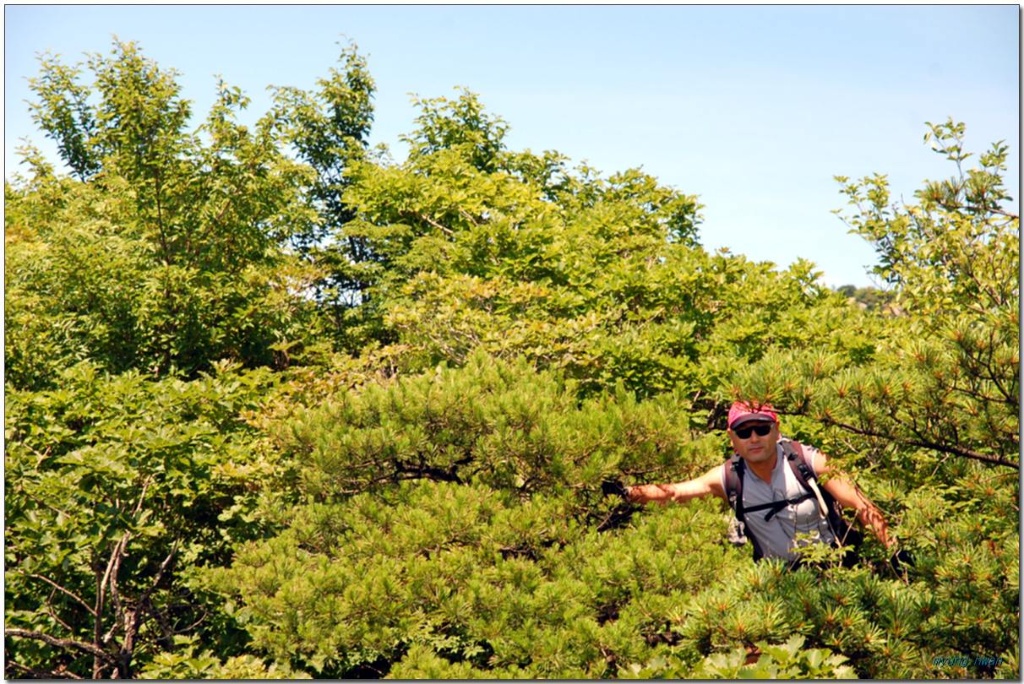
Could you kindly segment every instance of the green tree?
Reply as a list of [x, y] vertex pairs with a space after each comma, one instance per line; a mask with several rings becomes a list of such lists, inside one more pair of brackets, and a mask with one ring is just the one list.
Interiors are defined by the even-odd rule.
[[87, 362], [63, 371], [59, 389], [39, 392], [7, 390], [5, 405], [5, 676], [10, 677], [131, 677], [161, 652], [173, 649], [179, 635], [198, 637], [222, 657], [238, 653], [247, 637], [222, 614], [219, 602], [193, 580], [199, 568], [228, 564], [236, 542], [260, 535], [262, 528], [246, 516], [254, 505], [253, 483], [260, 472], [253, 446], [255, 432], [239, 418], [244, 411], [253, 409], [272, 384], [267, 373], [240, 374], [226, 367], [190, 383], [173, 378], [154, 382], [133, 371], [110, 377]]
[[96, 80], [91, 87], [78, 84], [80, 71], [44, 57], [41, 76], [33, 81], [36, 122], [57, 144], [76, 179], [62, 178], [31, 149], [26, 152], [30, 176], [5, 186], [7, 247], [5, 303], [7, 382], [20, 386], [48, 386], [61, 366], [48, 351], [58, 345], [57, 359], [92, 360], [114, 373], [132, 369], [160, 375], [177, 372], [192, 376], [224, 357], [255, 367], [281, 361], [274, 348], [304, 338], [304, 330], [316, 330], [311, 304], [299, 295], [310, 277], [282, 248], [287, 238], [311, 218], [300, 191], [308, 178], [308, 168], [287, 159], [279, 148], [272, 118], [264, 117], [253, 132], [235, 120], [248, 101], [239, 91], [222, 84], [206, 122], [192, 135], [183, 130], [190, 111], [170, 73], [162, 72], [131, 43], [117, 43], [110, 57], [94, 56], [87, 63]]
[[1019, 278], [1015, 275], [1020, 257], [1019, 218], [1001, 206], [1009, 198], [1001, 181], [1006, 164], [1007, 147], [999, 142], [979, 158], [980, 167], [964, 171], [963, 164], [970, 156], [963, 147], [964, 124], [950, 122], [930, 126], [925, 140], [956, 166], [957, 174], [948, 181], [932, 182], [916, 193], [918, 204], [889, 208], [886, 183], [879, 177], [845, 185], [845, 191], [860, 211], [849, 219], [854, 230], [875, 243], [882, 261], [879, 272], [898, 286], [896, 303], [908, 313], [886, 370], [894, 375], [900, 367], [911, 369], [911, 377], [892, 378], [882, 384], [890, 396], [872, 392], [873, 410], [861, 410], [853, 425], [855, 429], [970, 458], [1019, 467]]
[[373, 118], [372, 98], [376, 87], [364, 59], [351, 44], [341, 50], [341, 69], [331, 69], [328, 76], [318, 80], [316, 93], [292, 87], [275, 88], [274, 116], [283, 139], [316, 174], [306, 192], [306, 203], [316, 210], [316, 218], [305, 228], [292, 235], [291, 240], [305, 258], [317, 267], [318, 277], [312, 285], [316, 300], [329, 315], [336, 340], [346, 349], [356, 352], [363, 339], [350, 335], [349, 328], [359, 328], [360, 321], [371, 306], [367, 292], [372, 276], [371, 265], [380, 259], [366, 238], [344, 232], [345, 227], [356, 215], [344, 198], [344, 191], [351, 183], [349, 173], [351, 165], [369, 156], [368, 139]]
[[[974, 433], [975, 442], [927, 442], [893, 430], [885, 439], [834, 418], [857, 406], [842, 392], [843, 382], [917, 370], [901, 350], [943, 321], [904, 310], [907, 284], [894, 285], [895, 307], [887, 311], [857, 307], [821, 284], [812, 265], [799, 259], [785, 272], [727, 254], [709, 255], [674, 238], [647, 205], [631, 201], [659, 189], [631, 171], [608, 179], [553, 172], [559, 156], [515, 156], [529, 174], [494, 172], [495, 147], [435, 124], [405, 167], [357, 163], [346, 196], [358, 213], [348, 229], [362, 231], [386, 254], [374, 292], [397, 336], [397, 378], [322, 397], [314, 409], [293, 414], [275, 427], [276, 443], [304, 501], [286, 533], [244, 549], [233, 567], [210, 580], [235, 601], [258, 652], [276, 658], [291, 654], [297, 667], [316, 676], [605, 678], [640, 674], [730, 676], [748, 666], [730, 655], [739, 646], [766, 654], [748, 672], [926, 678], [946, 672], [934, 664], [952, 652], [999, 656], [1005, 675], [1019, 668], [1012, 627], [1019, 597], [1016, 522], [999, 512], [1012, 508], [1019, 489], [1010, 473], [987, 472], [979, 459], [942, 460], [956, 449], [993, 449], [999, 433]], [[888, 512], [895, 533], [916, 556], [920, 574], [898, 577], [888, 567], [885, 551], [868, 541], [861, 567], [790, 574], [771, 564], [751, 567], [746, 553], [724, 547], [724, 518], [714, 502], [631, 515], [595, 497], [597, 482], [610, 474], [636, 481], [685, 479], [720, 461], [726, 446], [706, 429], [720, 425], [728, 398], [745, 394], [774, 400], [786, 411], [786, 433], [825, 446]], [[905, 416], [930, 410], [925, 392], [903, 397]], [[672, 347], [669, 325], [686, 326], [685, 343]], [[542, 191], [529, 178], [549, 179]], [[288, 630], [274, 628], [284, 614]]]
[[5, 484], [6, 648], [9, 676], [130, 676], [185, 634], [215, 646], [219, 658], [236, 654], [246, 639], [189, 578], [198, 566], [228, 563], [234, 541], [261, 533], [262, 526], [246, 516], [255, 488], [251, 430], [239, 418], [271, 387], [264, 376], [224, 370], [230, 365], [285, 367], [293, 342], [316, 340], [315, 305], [301, 294], [309, 277], [305, 268], [283, 249], [291, 235], [316, 216], [301, 196], [310, 170], [283, 154], [272, 117], [263, 117], [252, 130], [236, 121], [247, 100], [239, 91], [222, 84], [207, 119], [193, 134], [185, 131], [190, 110], [170, 72], [161, 71], [132, 44], [116, 42], [110, 56], [93, 55], [86, 64], [94, 82], [81, 85], [82, 70], [43, 57], [33, 113], [44, 133], [55, 140], [71, 176], [63, 175], [31, 148], [24, 151], [29, 173], [5, 185], [5, 387], [6, 403]]
[[891, 304], [895, 297], [894, 291], [890, 289], [882, 289], [874, 287], [857, 287], [853, 285], [843, 285], [836, 290], [849, 300], [856, 302], [858, 306], [871, 310], [892, 311]]
[[[864, 482], [917, 554], [920, 572], [905, 578], [891, 572], [880, 549], [866, 548], [864, 565], [786, 572], [779, 563], [751, 564], [748, 550], [732, 548], [724, 539], [727, 518], [716, 501], [633, 512], [599, 496], [600, 479], [622, 473], [637, 481], [681, 479], [700, 473], [722, 459], [721, 440], [698, 436], [680, 417], [694, 409], [680, 392], [639, 401], [624, 389], [580, 402], [575, 384], [556, 372], [538, 372], [521, 360], [513, 366], [477, 352], [461, 367], [367, 384], [358, 391], [342, 392], [279, 423], [273, 433], [284, 469], [295, 473], [294, 500], [276, 512], [286, 528], [272, 538], [243, 546], [231, 567], [203, 573], [211, 588], [228, 596], [234, 617], [252, 635], [252, 655], [284, 661], [315, 677], [490, 678], [731, 677], [741, 672], [790, 676], [933, 677], [950, 673], [935, 663], [953, 653], [998, 656], [1008, 675], [1015, 669], [1019, 542], [1013, 521], [1001, 513], [1014, 505], [1016, 491], [1011, 473], [966, 474], [951, 486], [908, 487], [890, 475], [865, 473]], [[748, 663], [733, 654], [761, 650], [763, 661]]]
[[443, 361], [460, 365], [475, 348], [503, 358], [527, 357], [539, 368], [560, 368], [582, 381], [581, 392], [599, 392], [623, 381], [631, 391], [647, 396], [685, 385], [706, 396], [717, 381], [699, 372], [698, 356], [721, 318], [733, 315], [723, 303], [745, 290], [770, 292], [764, 302], [752, 297], [751, 319], [779, 308], [806, 307], [829, 294], [813, 281], [811, 265], [799, 262], [786, 272], [728, 255], [709, 255], [698, 245], [699, 207], [696, 198], [663, 186], [637, 169], [604, 176], [584, 165], [572, 171], [558, 153], [512, 152], [505, 147], [506, 123], [485, 113], [476, 96], [464, 91], [455, 99], [422, 100], [417, 130], [409, 136], [410, 158], [399, 166], [368, 159], [353, 165], [345, 198], [357, 215], [344, 232], [366, 238], [379, 259], [372, 264], [376, 275], [369, 294], [391, 349], [399, 350], [405, 370], [419, 371]]
[[[279, 424], [275, 440], [286, 464], [301, 464], [295, 486], [299, 501], [278, 513], [288, 517], [288, 528], [272, 539], [245, 545], [231, 568], [206, 572], [212, 586], [230, 596], [234, 616], [252, 636], [253, 651], [320, 677], [393, 676], [422, 672], [431, 656], [445, 660], [446, 673], [491, 677], [602, 677], [614, 673], [617, 660], [645, 658], [660, 641], [662, 613], [651, 615], [646, 602], [695, 590], [744, 557], [718, 543], [725, 521], [712, 505], [676, 510], [672, 518], [648, 518], [636, 533], [620, 534], [629, 512], [600, 495], [599, 481], [620, 471], [661, 478], [666, 471], [695, 473], [720, 457], [703, 444], [690, 444], [689, 427], [675, 419], [685, 410], [685, 397], [670, 395], [640, 403], [628, 391], [580, 402], [574, 383], [553, 372], [539, 373], [524, 362], [502, 363], [478, 351], [462, 367], [366, 386], [358, 393], [342, 393]], [[706, 552], [679, 562], [689, 544], [706, 543]]]

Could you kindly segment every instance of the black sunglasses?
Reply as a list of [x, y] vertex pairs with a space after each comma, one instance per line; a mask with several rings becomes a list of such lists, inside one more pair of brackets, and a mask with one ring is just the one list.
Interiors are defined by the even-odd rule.
[[771, 431], [774, 425], [761, 423], [753, 426], [745, 427], [741, 427], [734, 429], [734, 433], [741, 439], [745, 440], [751, 437], [752, 432], [756, 432], [757, 436], [767, 436]]

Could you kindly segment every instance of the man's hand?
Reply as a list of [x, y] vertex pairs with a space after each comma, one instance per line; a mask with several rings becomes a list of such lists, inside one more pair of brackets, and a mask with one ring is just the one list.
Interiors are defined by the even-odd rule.
[[606, 480], [602, 482], [601, 487], [603, 495], [608, 496], [612, 495], [621, 497], [624, 499], [628, 500], [628, 489], [620, 480], [617, 479], [613, 480]]
[[889, 561], [892, 568], [898, 574], [902, 574], [905, 572], [910, 570], [914, 565], [913, 559], [910, 553], [904, 549], [900, 549], [893, 554]]

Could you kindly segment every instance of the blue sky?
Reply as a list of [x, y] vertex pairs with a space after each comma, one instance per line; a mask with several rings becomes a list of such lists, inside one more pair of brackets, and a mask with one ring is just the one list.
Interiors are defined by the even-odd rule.
[[922, 142], [926, 121], [965, 121], [968, 147], [979, 153], [999, 139], [1011, 146], [1008, 184], [1014, 197], [1019, 184], [1020, 6], [628, 5], [206, 5], [4, 6], [5, 178], [17, 170], [16, 148], [22, 136], [50, 154], [54, 148], [33, 127], [25, 101], [32, 98], [25, 79], [38, 74], [37, 54], [49, 50], [67, 63], [83, 62], [87, 53], [110, 53], [113, 37], [137, 43], [162, 69], [176, 69], [198, 126], [212, 102], [217, 76], [247, 92], [254, 120], [269, 107], [268, 85], [310, 88], [337, 63], [340, 43], [354, 42], [367, 60], [377, 87], [373, 143], [384, 143], [401, 159], [400, 136], [415, 127], [411, 93], [424, 97], [453, 96], [458, 86], [477, 93], [490, 113], [501, 116], [511, 127], [507, 143], [514, 149], [556, 150], [607, 173], [639, 166], [668, 186], [699, 196], [705, 207], [700, 241], [710, 250], [723, 248], [784, 267], [800, 257], [814, 261], [829, 285], [870, 285], [874, 251], [830, 212], [845, 205], [833, 176], [888, 173], [895, 195], [909, 200], [924, 179], [948, 177], [954, 170]]

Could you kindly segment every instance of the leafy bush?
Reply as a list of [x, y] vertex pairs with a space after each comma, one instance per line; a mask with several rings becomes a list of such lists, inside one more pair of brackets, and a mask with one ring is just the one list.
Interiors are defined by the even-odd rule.
[[[188, 382], [169, 378], [155, 383], [133, 372], [109, 377], [85, 362], [63, 372], [59, 389], [46, 392], [7, 391], [5, 409], [5, 610], [8, 633], [27, 638], [7, 642], [8, 661], [14, 673], [41, 672], [82, 676], [128, 675], [183, 632], [199, 635], [228, 652], [243, 645], [246, 637], [223, 620], [215, 598], [191, 582], [198, 567], [229, 564], [235, 543], [261, 535], [262, 529], [245, 515], [255, 504], [247, 465], [254, 436], [239, 415], [255, 406], [271, 379], [265, 374], [238, 374], [224, 366], [219, 374]], [[63, 646], [55, 663], [51, 649], [42, 645]]]

